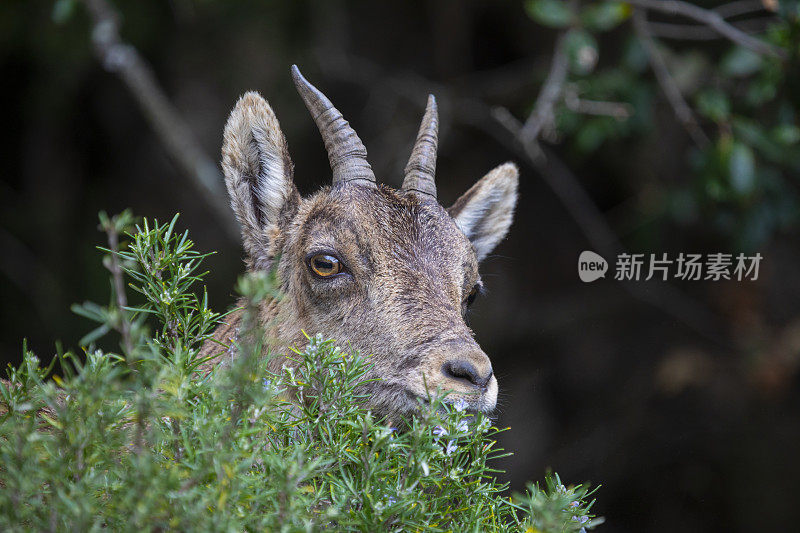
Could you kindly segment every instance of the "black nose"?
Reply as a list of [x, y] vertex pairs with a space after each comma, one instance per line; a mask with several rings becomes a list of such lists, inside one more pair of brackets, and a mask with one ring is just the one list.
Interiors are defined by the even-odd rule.
[[445, 363], [442, 368], [443, 374], [449, 378], [468, 382], [480, 388], [485, 389], [493, 374], [491, 366], [485, 376], [481, 376], [475, 365], [468, 361], [462, 360], [456, 360]]

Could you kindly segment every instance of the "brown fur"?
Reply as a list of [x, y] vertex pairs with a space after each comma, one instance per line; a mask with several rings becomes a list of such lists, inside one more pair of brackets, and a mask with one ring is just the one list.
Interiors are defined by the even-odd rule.
[[[283, 299], [263, 303], [259, 317], [265, 329], [265, 349], [286, 354], [288, 347], [302, 348], [306, 341], [301, 331], [336, 339], [346, 350], [356, 350], [372, 359], [372, 377], [381, 379], [369, 384], [369, 407], [379, 414], [393, 416], [411, 412], [427, 391], [453, 390], [450, 400], [464, 399], [472, 410], [491, 411], [496, 405], [497, 385], [488, 356], [480, 349], [463, 318], [468, 295], [479, 282], [478, 263], [507, 234], [516, 201], [518, 174], [514, 164], [501, 165], [485, 176], [447, 211], [433, 200], [405, 191], [350, 182], [323, 189], [303, 200], [292, 182], [292, 166], [283, 134], [269, 105], [256, 93], [246, 93], [232, 110], [225, 132], [222, 163], [233, 209], [242, 226], [248, 270], [276, 268]], [[203, 346], [203, 354], [217, 356], [208, 366], [218, 364], [225, 357], [227, 345], [237, 338], [242, 315], [234, 313], [215, 333], [215, 339]], [[310, 272], [306, 258], [315, 251], [337, 255], [347, 272], [330, 279], [319, 279]], [[473, 366], [472, 378], [449, 370], [454, 363]], [[271, 361], [273, 372], [288, 362], [279, 356]]]

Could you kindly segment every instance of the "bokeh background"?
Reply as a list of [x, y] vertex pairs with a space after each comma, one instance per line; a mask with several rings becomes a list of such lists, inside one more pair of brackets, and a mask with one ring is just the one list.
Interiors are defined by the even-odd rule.
[[[727, 39], [700, 20], [661, 11], [650, 2], [470, 1], [349, 2], [180, 0], [88, 1], [113, 9], [122, 39], [134, 47], [186, 127], [183, 138], [216, 164], [226, 115], [241, 92], [254, 88], [270, 99], [288, 138], [300, 191], [306, 195], [331, 179], [322, 142], [291, 82], [288, 67], [294, 63], [333, 100], [363, 138], [379, 180], [398, 186], [429, 91], [439, 98], [442, 122], [437, 175], [440, 199], [446, 206], [494, 165], [511, 159], [521, 166], [520, 203], [510, 236], [482, 266], [489, 293], [476, 304], [470, 321], [500, 380], [502, 445], [515, 454], [499, 464], [514, 491], [552, 467], [568, 482], [602, 483], [595, 510], [608, 518], [604, 531], [787, 531], [796, 527], [800, 485], [800, 250], [798, 243], [800, 152], [799, 20], [797, 1], [704, 1], [692, 3], [769, 46]], [[239, 241], [215, 199], [163, 138], [117, 70], [130, 56], [101, 57], [95, 48], [114, 28], [98, 26], [82, 0], [4, 0], [0, 5], [0, 83], [4, 138], [0, 146], [0, 361], [18, 362], [23, 338], [43, 359], [54, 353], [57, 340], [72, 349], [91, 325], [68, 310], [74, 301], [108, 301], [109, 287], [98, 251], [97, 212], [132, 208], [137, 215], [167, 220], [177, 211], [200, 249], [219, 252], [207, 261], [209, 299], [218, 311], [232, 305], [234, 281], [243, 268]], [[760, 253], [763, 257], [758, 281], [614, 281], [613, 262], [623, 250], [638, 253]], [[594, 250], [613, 263], [608, 276], [588, 285], [578, 280], [577, 259], [582, 250]], [[562, 77], [551, 103], [537, 101], [552, 72]], [[517, 127], [533, 114], [538, 140], [524, 137]]]

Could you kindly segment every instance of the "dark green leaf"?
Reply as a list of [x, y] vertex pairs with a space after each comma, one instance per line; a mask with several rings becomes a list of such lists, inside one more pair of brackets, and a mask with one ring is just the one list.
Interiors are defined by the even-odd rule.
[[53, 21], [58, 24], [65, 23], [72, 15], [74, 11], [76, 2], [75, 0], [57, 0], [53, 6], [51, 16]]
[[731, 150], [729, 158], [729, 172], [732, 189], [741, 194], [749, 194], [754, 189], [755, 183], [755, 158], [752, 149], [747, 145], [739, 142], [735, 142]]
[[572, 22], [574, 15], [567, 2], [560, 0], [528, 0], [525, 5], [525, 10], [530, 18], [542, 25], [554, 28], [567, 28]]
[[111, 329], [109, 325], [103, 324], [90, 332], [83, 337], [79, 341], [80, 346], [86, 346], [107, 334]]
[[776, 127], [773, 131], [772, 134], [775, 139], [779, 144], [788, 145], [794, 145], [800, 142], [800, 127], [792, 124], [785, 124]]
[[581, 13], [581, 21], [588, 30], [604, 31], [612, 29], [632, 15], [632, 9], [630, 5], [623, 2], [608, 1], [606, 2], [596, 3], [590, 4], [583, 9]]
[[716, 122], [724, 122], [728, 120], [730, 115], [730, 103], [728, 97], [724, 92], [714, 89], [701, 91], [697, 98], [697, 107], [699, 112], [704, 116]]
[[609, 134], [609, 121], [613, 120], [606, 117], [596, 117], [587, 121], [577, 134], [576, 139], [576, 143], [579, 150], [583, 153], [589, 153], [595, 150], [605, 141]]
[[585, 75], [591, 73], [597, 64], [599, 52], [597, 43], [594, 37], [588, 32], [581, 30], [575, 30], [568, 33], [566, 46], [569, 58], [571, 71], [579, 75]]
[[750, 75], [756, 72], [761, 68], [763, 61], [759, 55], [752, 51], [741, 46], [737, 46], [724, 56], [721, 65], [721, 69], [724, 74], [734, 77], [742, 77]]

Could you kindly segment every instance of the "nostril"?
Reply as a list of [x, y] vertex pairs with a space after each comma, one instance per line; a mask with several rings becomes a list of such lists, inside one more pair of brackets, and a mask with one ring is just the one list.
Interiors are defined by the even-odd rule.
[[487, 376], [481, 376], [476, 367], [468, 361], [460, 360], [446, 362], [443, 366], [442, 371], [448, 378], [459, 380], [466, 381], [480, 388], [485, 388], [494, 373], [490, 368]]

